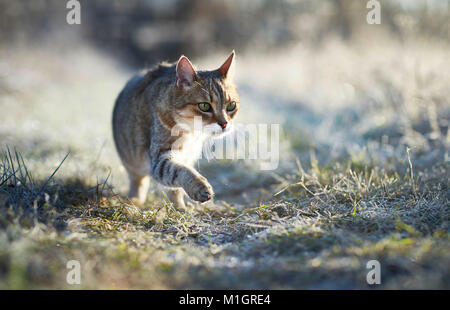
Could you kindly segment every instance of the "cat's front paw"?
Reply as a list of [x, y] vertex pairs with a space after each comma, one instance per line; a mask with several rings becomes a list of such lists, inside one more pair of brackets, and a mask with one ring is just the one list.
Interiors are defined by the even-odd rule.
[[214, 194], [212, 187], [204, 177], [200, 177], [196, 179], [189, 185], [189, 187], [186, 191], [190, 198], [194, 200], [202, 203], [210, 200], [213, 198]]

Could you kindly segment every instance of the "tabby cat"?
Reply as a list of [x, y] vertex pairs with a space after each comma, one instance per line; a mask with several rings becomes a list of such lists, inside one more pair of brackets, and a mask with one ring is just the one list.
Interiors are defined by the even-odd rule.
[[[141, 204], [145, 202], [150, 182], [150, 177], [168, 188], [168, 197], [178, 209], [184, 209], [184, 192], [192, 199], [201, 203], [211, 200], [215, 194], [207, 179], [193, 168], [193, 164], [199, 158], [204, 140], [212, 136], [217, 137], [231, 130], [233, 120], [239, 110], [239, 97], [233, 79], [235, 53], [234, 50], [220, 68], [212, 71], [196, 71], [187, 57], [181, 56], [177, 62], [172, 64], [163, 62], [156, 67], [132, 78], [126, 85], [117, 98], [113, 113], [113, 134], [117, 150], [124, 166], [128, 173], [130, 182], [129, 197], [136, 200]], [[194, 130], [194, 122], [201, 119], [201, 127], [208, 130], [201, 131]]]

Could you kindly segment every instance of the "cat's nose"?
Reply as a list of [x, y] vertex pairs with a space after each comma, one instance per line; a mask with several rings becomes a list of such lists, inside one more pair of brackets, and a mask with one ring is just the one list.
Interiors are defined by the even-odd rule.
[[219, 126], [223, 129], [225, 129], [227, 125], [227, 121], [223, 120], [222, 120], [218, 122]]

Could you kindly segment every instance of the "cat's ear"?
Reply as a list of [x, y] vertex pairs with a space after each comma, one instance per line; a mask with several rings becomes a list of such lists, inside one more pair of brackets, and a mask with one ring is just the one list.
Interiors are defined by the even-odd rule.
[[196, 78], [196, 73], [191, 63], [187, 57], [183, 55], [182, 55], [179, 59], [176, 66], [176, 83], [177, 87], [188, 88], [192, 86]]
[[235, 56], [235, 51], [233, 50], [229, 57], [227, 59], [217, 71], [218, 71], [221, 76], [225, 78], [229, 78], [233, 76], [234, 72]]

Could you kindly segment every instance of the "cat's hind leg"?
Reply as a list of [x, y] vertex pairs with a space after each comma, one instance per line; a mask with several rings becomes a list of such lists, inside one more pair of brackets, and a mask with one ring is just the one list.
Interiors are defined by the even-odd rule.
[[179, 188], [181, 189], [170, 189], [168, 192], [168, 199], [173, 203], [174, 207], [178, 210], [184, 210], [186, 209], [184, 201], [184, 197], [185, 193], [184, 193], [183, 189]]
[[148, 190], [150, 185], [150, 176], [148, 175], [139, 175], [131, 174], [131, 172], [129, 176], [130, 182], [130, 186], [128, 196], [131, 200], [135, 200], [136, 201], [140, 204], [144, 204], [147, 197]]

